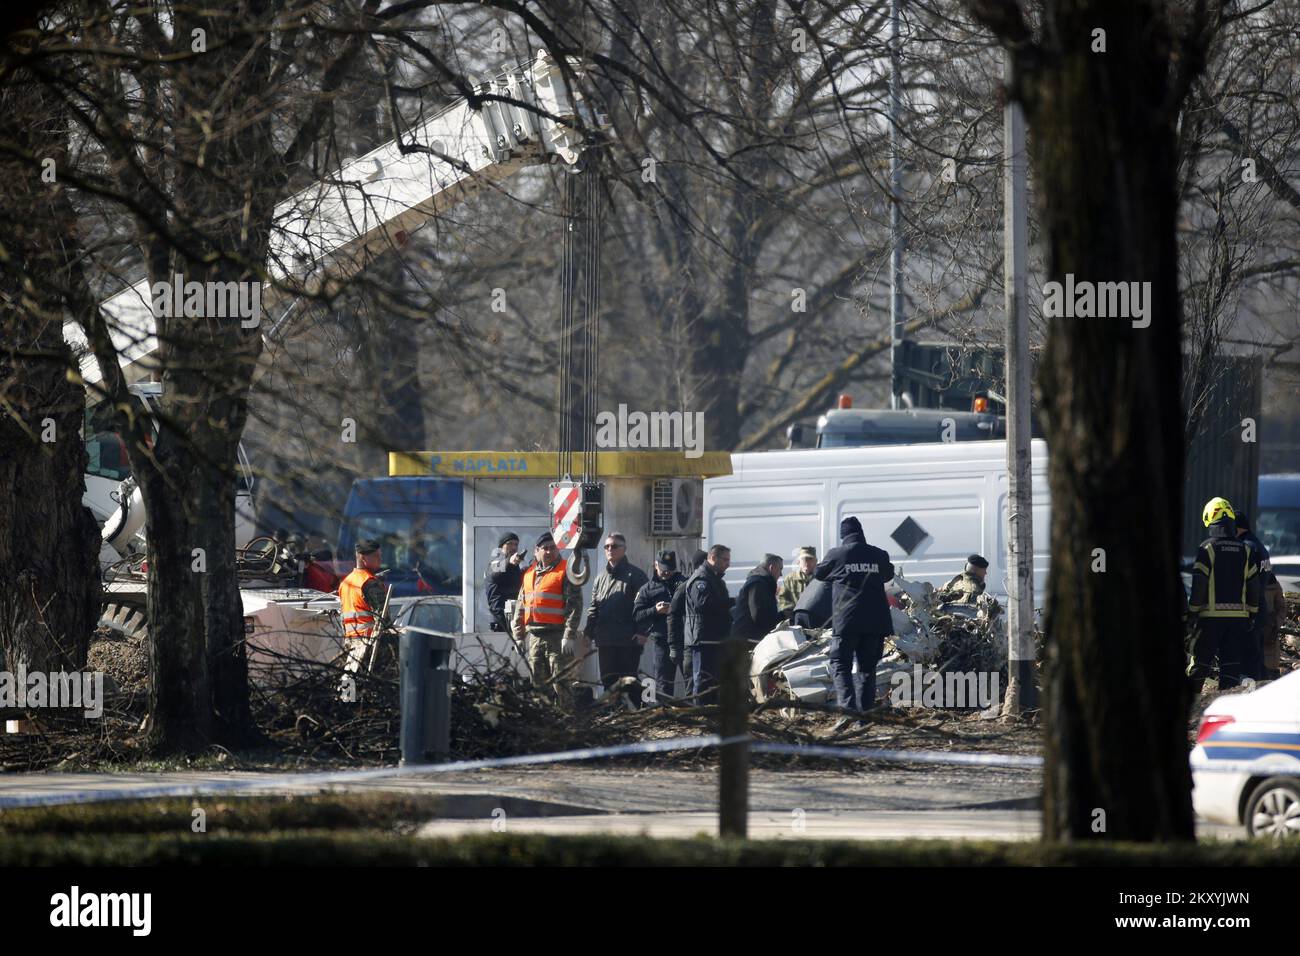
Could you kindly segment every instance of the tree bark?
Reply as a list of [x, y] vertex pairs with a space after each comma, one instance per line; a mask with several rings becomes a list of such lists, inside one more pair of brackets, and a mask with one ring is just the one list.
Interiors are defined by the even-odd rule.
[[[248, 418], [248, 394], [261, 343], [261, 327], [243, 327], [240, 317], [158, 317], [163, 372], [160, 426], [152, 455], [137, 446], [131, 457], [148, 510], [148, 591], [152, 628], [149, 746], [161, 752], [192, 751], [214, 742], [242, 747], [258, 736], [251, 714], [242, 607], [234, 558], [234, 515], [240, 437]], [[246, 19], [226, 14], [216, 16], [177, 14], [177, 29], [188, 36], [195, 27], [207, 30], [209, 53], [192, 61], [177, 79], [176, 107], [171, 123], [178, 155], [190, 161], [175, 164], [176, 230], [203, 258], [186, 258], [173, 246], [167, 273], [150, 279], [171, 282], [178, 272], [185, 282], [258, 282], [257, 266], [266, 260], [273, 208], [284, 180], [264, 105], [270, 66], [270, 32], [250, 27], [267, 23], [268, 3], [248, 3]]]
[[[972, 3], [977, 16], [1015, 45], [1020, 96], [1026, 108], [1039, 209], [1046, 236], [1051, 281], [1149, 283], [1149, 328], [1135, 328], [1130, 318], [1052, 318], [1038, 385], [1050, 443], [1051, 571], [1047, 609], [1045, 836], [1049, 839], [1190, 840], [1194, 835], [1187, 750], [1188, 690], [1183, 674], [1182, 587], [1179, 576], [1183, 477], [1183, 417], [1180, 398], [1181, 320], [1175, 235], [1177, 208], [1176, 114], [1193, 61], [1174, 55], [1173, 27], [1159, 4], [1094, 2], [1049, 3], [1044, 12], [1043, 47], [1031, 46], [1008, 4]], [[1099, 29], [1104, 32], [1105, 52], [1094, 51]]]
[[[86, 455], [80, 432], [85, 405], [85, 390], [67, 379], [74, 360], [62, 334], [64, 307], [63, 280], [75, 251], [65, 240], [57, 197], [61, 184], [42, 180], [43, 167], [4, 157], [0, 163], [5, 188], [0, 193], [0, 218], [6, 231], [0, 237], [0, 484], [7, 492], [0, 500], [0, 659], [8, 670], [46, 671], [83, 668], [99, 605], [98, 530], [90, 511], [82, 506]], [[63, 159], [63, 128], [51, 97], [27, 75], [19, 71], [0, 91], [0, 137], [37, 158]]]

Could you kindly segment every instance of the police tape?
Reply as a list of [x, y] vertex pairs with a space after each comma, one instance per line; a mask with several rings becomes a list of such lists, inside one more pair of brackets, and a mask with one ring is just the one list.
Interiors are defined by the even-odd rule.
[[[177, 797], [193, 797], [330, 786], [394, 778], [585, 761], [615, 757], [704, 749], [748, 742], [750, 753], [857, 760], [905, 764], [1041, 769], [1045, 763], [1041, 756], [972, 752], [893, 750], [827, 745], [803, 745], [763, 742], [744, 735], [722, 738], [716, 734], [535, 754], [431, 764], [414, 764], [370, 769], [291, 774], [260, 774], [256, 777], [192, 782], [165, 785], [121, 786], [97, 789], [60, 789], [42, 794], [0, 794], [0, 809]], [[1285, 763], [1217, 760], [1193, 762], [1193, 771], [1243, 773], [1258, 776], [1300, 776], [1300, 761], [1290, 759]]]
[[750, 748], [751, 752], [812, 757], [827, 757], [843, 759], [859, 759], [883, 762], [950, 765], [959, 766], [989, 766], [1022, 769], [1040, 769], [1043, 765], [1043, 758], [1038, 756], [977, 753], [881, 750], [819, 745], [800, 745], [760, 742], [754, 742]]
[[318, 787], [401, 777], [581, 761], [631, 755], [707, 748], [743, 742], [749, 738], [742, 736], [725, 738], [710, 736], [679, 738], [541, 754], [531, 754], [433, 764], [411, 764], [371, 769], [295, 774], [269, 774], [256, 777], [165, 785], [124, 786], [102, 789], [59, 790], [48, 793], [26, 794], [0, 794], [0, 810], [43, 806], [128, 800], [208, 796], [252, 791]]

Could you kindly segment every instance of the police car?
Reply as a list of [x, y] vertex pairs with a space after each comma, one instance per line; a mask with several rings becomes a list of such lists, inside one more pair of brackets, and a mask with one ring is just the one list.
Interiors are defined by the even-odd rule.
[[1300, 842], [1300, 670], [1247, 693], [1220, 697], [1210, 704], [1203, 716], [1191, 761], [1194, 782], [1193, 799], [1196, 815], [1212, 822], [1245, 826], [1247, 835]]

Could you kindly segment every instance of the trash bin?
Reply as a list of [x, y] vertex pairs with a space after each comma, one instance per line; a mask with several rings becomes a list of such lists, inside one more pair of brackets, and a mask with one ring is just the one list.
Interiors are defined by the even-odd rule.
[[454, 637], [417, 627], [405, 627], [401, 633], [399, 645], [400, 667], [400, 748], [402, 765], [434, 762], [435, 758], [449, 754], [451, 684], [453, 673], [451, 656], [456, 644]]

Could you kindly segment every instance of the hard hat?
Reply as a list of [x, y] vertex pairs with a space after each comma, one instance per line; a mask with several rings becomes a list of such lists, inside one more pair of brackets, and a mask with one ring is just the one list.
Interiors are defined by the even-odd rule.
[[1235, 520], [1235, 513], [1230, 503], [1222, 497], [1216, 497], [1209, 500], [1205, 505], [1202, 516], [1204, 525], [1208, 527], [1215, 522], [1225, 517]]

